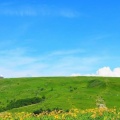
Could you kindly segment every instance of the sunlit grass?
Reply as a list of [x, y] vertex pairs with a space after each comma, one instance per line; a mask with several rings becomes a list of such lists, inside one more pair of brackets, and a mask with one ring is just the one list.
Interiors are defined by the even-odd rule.
[[[73, 108], [84, 109], [94, 108], [98, 106], [100, 105], [98, 104], [104, 104], [109, 108], [114, 108], [112, 107], [120, 108], [120, 103], [119, 105], [120, 97], [120, 78], [118, 78], [90, 77], [80, 76], [82, 77], [48, 77], [28, 78], [19, 78], [1, 79], [0, 82], [0, 112], [8, 111], [13, 112], [20, 112], [24, 111], [25, 112], [29, 112], [33, 113], [35, 111], [40, 109], [47, 110], [47, 109], [54, 110], [54, 108], [58, 107], [59, 109], [66, 110]], [[44, 100], [40, 102], [36, 102], [36, 104], [29, 104], [25, 102], [27, 99], [31, 100], [29, 99], [37, 98], [35, 97], [40, 98], [44, 97]], [[97, 101], [101, 99], [105, 101], [103, 102]], [[22, 101], [22, 104], [19, 102]], [[10, 106], [11, 104], [11, 107], [7, 107]], [[10, 103], [12, 102], [13, 104]]]

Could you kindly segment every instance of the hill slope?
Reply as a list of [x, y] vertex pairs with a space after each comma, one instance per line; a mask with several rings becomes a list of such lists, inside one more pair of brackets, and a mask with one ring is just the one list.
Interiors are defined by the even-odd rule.
[[43, 110], [50, 109], [59, 108], [66, 110], [73, 108], [77, 108], [81, 109], [92, 108], [96, 107], [97, 104], [104, 104], [108, 107], [115, 107], [120, 108], [120, 103], [119, 105], [120, 97], [120, 78], [116, 78], [98, 77], [42, 77], [36, 78], [38, 77], [34, 78], [21, 78], [1, 79], [0, 82], [0, 110], [2, 111], [9, 110], [14, 112], [15, 111], [23, 111], [32, 112], [41, 109], [45, 109]]

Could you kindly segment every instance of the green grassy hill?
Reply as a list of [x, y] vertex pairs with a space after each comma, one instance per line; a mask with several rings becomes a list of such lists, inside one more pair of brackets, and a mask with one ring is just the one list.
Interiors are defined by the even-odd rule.
[[120, 108], [120, 103], [119, 105], [120, 99], [120, 78], [96, 77], [41, 77], [37, 78], [20, 78], [0, 79], [0, 108], [1, 112], [4, 111], [13, 111], [11, 112], [22, 111], [33, 112], [41, 109], [45, 110], [54, 109], [60, 109], [67, 110], [73, 108], [84, 109], [89, 108], [93, 108], [97, 107], [98, 104], [104, 104], [109, 108], [113, 107]]

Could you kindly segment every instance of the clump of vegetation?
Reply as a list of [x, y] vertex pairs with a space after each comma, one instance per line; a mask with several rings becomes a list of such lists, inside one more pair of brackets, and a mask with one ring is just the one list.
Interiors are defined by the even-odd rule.
[[76, 88], [78, 87], [74, 87], [70, 86], [69, 89], [70, 92], [72, 92], [78, 89]]
[[36, 97], [23, 99], [15, 100], [11, 100], [9, 104], [4, 108], [1, 108], [1, 111], [9, 110], [15, 108], [17, 108], [25, 106], [34, 104], [42, 102], [45, 100], [45, 96], [42, 96], [42, 98]]
[[92, 79], [94, 80], [90, 80], [88, 83], [87, 87], [90, 88], [101, 88], [106, 87], [106, 85], [105, 81], [104, 81], [97, 79]]
[[45, 110], [41, 108], [32, 112], [35, 114], [39, 114], [45, 112], [49, 113], [53, 111], [59, 112], [57, 111], [64, 111], [60, 108], [56, 107], [56, 108], [49, 109], [49, 108]]

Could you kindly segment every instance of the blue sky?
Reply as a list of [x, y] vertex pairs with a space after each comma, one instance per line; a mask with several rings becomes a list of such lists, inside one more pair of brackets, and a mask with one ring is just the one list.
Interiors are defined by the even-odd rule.
[[6, 77], [16, 77], [39, 76], [69, 76], [73, 74], [87, 75], [88, 74], [95, 74], [101, 68], [107, 67], [113, 72], [115, 68], [120, 68], [120, 58], [119, 54], [120, 48], [120, 13], [120, 1], [116, 0], [80, 0], [41, 0], [43, 1], [37, 0], [19, 0], [21, 1], [13, 0], [5, 0], [0, 3], [0, 74]]

